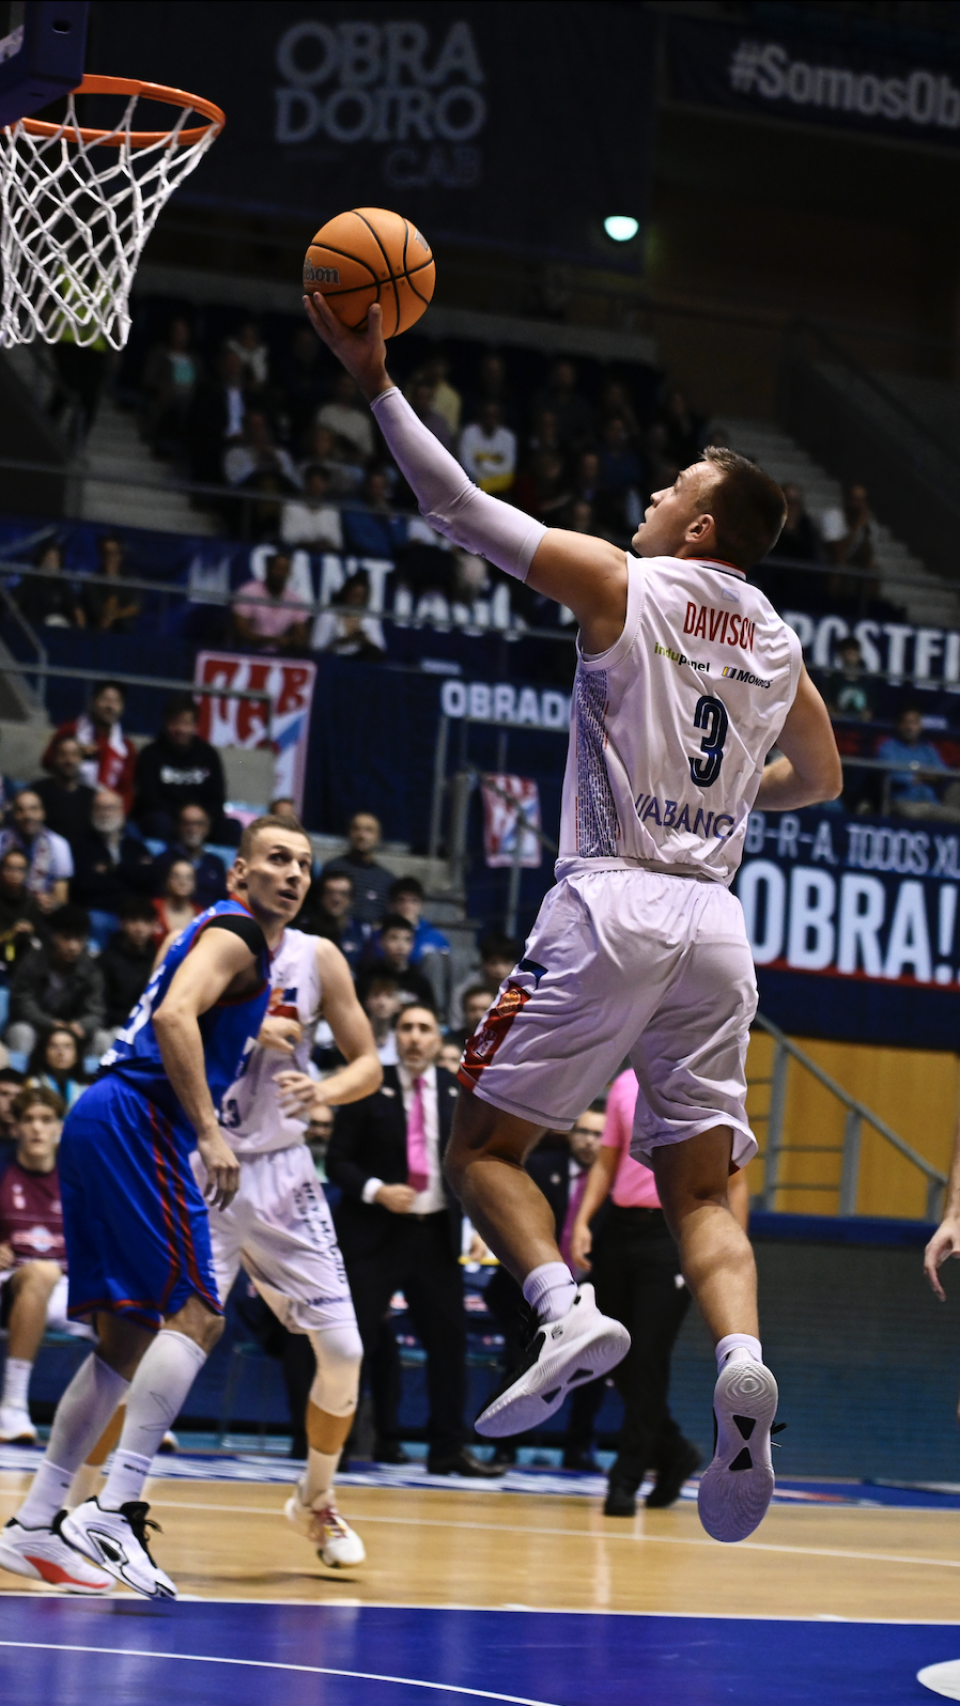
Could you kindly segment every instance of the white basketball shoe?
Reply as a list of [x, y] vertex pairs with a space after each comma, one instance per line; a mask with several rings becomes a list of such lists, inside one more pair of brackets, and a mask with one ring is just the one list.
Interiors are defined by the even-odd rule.
[[0, 1531], [0, 1566], [11, 1572], [70, 1592], [96, 1595], [110, 1592], [114, 1585], [113, 1577], [81, 1555], [61, 1537], [60, 1529], [65, 1513], [61, 1510], [49, 1527], [27, 1527], [12, 1517]]
[[779, 1398], [775, 1377], [764, 1365], [751, 1359], [725, 1364], [718, 1377], [714, 1395], [716, 1438], [714, 1458], [700, 1479], [698, 1498], [699, 1517], [707, 1533], [720, 1542], [731, 1543], [745, 1539], [758, 1527], [770, 1504], [775, 1485], [771, 1453], [771, 1432]]
[[0, 1405], [0, 1443], [35, 1443], [37, 1439], [37, 1432], [31, 1420], [29, 1412], [24, 1405]]
[[332, 1493], [326, 1493], [314, 1507], [302, 1504], [299, 1487], [285, 1504], [284, 1513], [288, 1521], [316, 1547], [319, 1558], [328, 1568], [345, 1568], [356, 1567], [364, 1561], [366, 1555], [362, 1540], [337, 1511]]
[[119, 1510], [103, 1510], [95, 1499], [90, 1499], [62, 1517], [62, 1535], [76, 1551], [100, 1566], [118, 1581], [146, 1597], [156, 1599], [177, 1598], [177, 1588], [151, 1557], [147, 1542], [147, 1527], [159, 1530], [158, 1525], [148, 1519], [149, 1505], [143, 1501], [126, 1502]]
[[519, 1368], [511, 1370], [480, 1411], [475, 1421], [476, 1432], [484, 1437], [498, 1438], [523, 1433], [557, 1412], [571, 1389], [604, 1375], [623, 1360], [630, 1347], [630, 1335], [624, 1325], [602, 1314], [596, 1304], [593, 1285], [581, 1284], [567, 1313], [557, 1321], [540, 1323]]

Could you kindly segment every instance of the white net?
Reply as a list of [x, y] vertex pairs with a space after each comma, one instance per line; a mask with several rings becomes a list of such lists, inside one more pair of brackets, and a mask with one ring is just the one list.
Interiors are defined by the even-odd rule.
[[68, 339], [83, 347], [103, 340], [116, 351], [124, 348], [130, 332], [129, 295], [140, 256], [161, 209], [182, 180], [192, 172], [223, 127], [210, 121], [195, 139], [179, 140], [198, 115], [188, 107], [179, 113], [170, 130], [140, 146], [134, 139], [134, 117], [141, 91], [128, 98], [121, 119], [113, 130], [97, 132], [95, 139], [82, 139], [72, 96], [63, 122], [51, 136], [33, 134], [22, 120], [0, 131], [0, 264], [3, 276], [0, 297], [0, 348], [40, 339], [52, 344]]

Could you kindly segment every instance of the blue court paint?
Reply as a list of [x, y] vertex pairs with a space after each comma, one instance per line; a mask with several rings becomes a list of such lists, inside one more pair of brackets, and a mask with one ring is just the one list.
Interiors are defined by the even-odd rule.
[[557, 1613], [204, 1602], [86, 1601], [23, 1596], [0, 1599], [0, 1699], [22, 1706], [90, 1706], [91, 1700], [131, 1706], [144, 1700], [176, 1700], [180, 1706], [381, 1706], [467, 1706], [471, 1700], [522, 1702], [530, 1706], [788, 1706], [903, 1706], [932, 1700], [916, 1677], [922, 1667], [960, 1658], [960, 1625], [904, 1625]]

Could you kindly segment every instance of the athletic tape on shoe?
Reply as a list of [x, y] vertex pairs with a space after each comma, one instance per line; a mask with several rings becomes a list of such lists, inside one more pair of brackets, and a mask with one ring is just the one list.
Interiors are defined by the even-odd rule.
[[479, 490], [420, 418], [395, 386], [374, 399], [372, 407], [388, 447], [417, 500], [420, 511], [429, 524], [459, 547], [481, 556], [515, 578], [525, 582], [531, 562], [547, 529], [538, 521], [514, 507]]

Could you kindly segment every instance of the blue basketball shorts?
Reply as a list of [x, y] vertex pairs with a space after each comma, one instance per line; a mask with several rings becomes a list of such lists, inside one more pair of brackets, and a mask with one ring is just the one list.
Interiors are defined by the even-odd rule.
[[85, 1090], [65, 1119], [58, 1160], [69, 1276], [69, 1316], [80, 1319], [102, 1311], [128, 1317], [147, 1327], [158, 1328], [196, 1293], [211, 1310], [222, 1315], [211, 1254], [208, 1212], [188, 1159], [196, 1141], [191, 1130], [178, 1131], [150, 1102], [111, 1073]]

